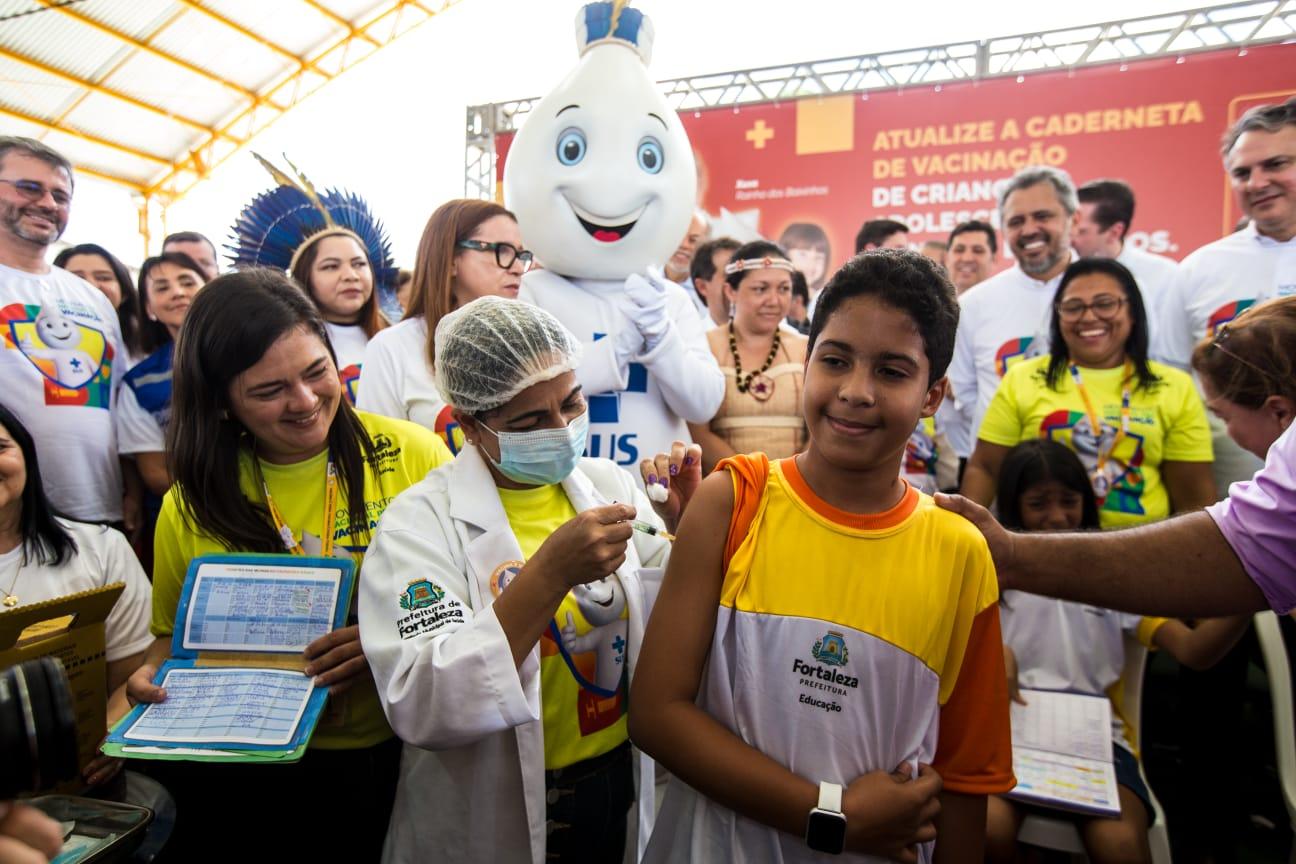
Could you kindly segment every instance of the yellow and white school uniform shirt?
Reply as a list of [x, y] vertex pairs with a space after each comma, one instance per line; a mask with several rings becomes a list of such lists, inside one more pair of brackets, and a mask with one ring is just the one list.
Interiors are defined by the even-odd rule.
[[[322, 554], [322, 530], [332, 530], [336, 556], [354, 559], [359, 577], [369, 540], [386, 508], [399, 493], [421, 480], [430, 470], [453, 459], [443, 443], [428, 431], [411, 423], [359, 412], [359, 418], [375, 445], [375, 462], [365, 470], [364, 496], [370, 519], [365, 527], [350, 524], [347, 496], [340, 490], [330, 525], [322, 526], [328, 452], [297, 463], [281, 465], [260, 461], [260, 471], [285, 522], [308, 555]], [[221, 543], [199, 532], [183, 514], [176, 486], [165, 494], [156, 527], [151, 632], [157, 637], [170, 637], [174, 630], [177, 607], [190, 560], [201, 555], [229, 552]], [[341, 699], [330, 698], [330, 704], [309, 745], [325, 749], [347, 749], [368, 747], [392, 737], [371, 681], [353, 688]], [[264, 495], [248, 449], [240, 453], [240, 486], [250, 506], [264, 506]]]
[[[1188, 374], [1153, 361], [1150, 370], [1161, 380], [1148, 389], [1131, 382], [1129, 434], [1119, 441], [1103, 463], [1110, 491], [1099, 501], [1101, 525], [1105, 528], [1135, 525], [1161, 520], [1169, 516], [1171, 503], [1161, 477], [1162, 461], [1211, 462], [1214, 455], [1204, 406]], [[1088, 472], [1096, 471], [1100, 452], [1106, 453], [1120, 430], [1124, 369], [1080, 369], [1081, 379], [1101, 417], [1101, 432], [1096, 436], [1090, 428], [1084, 401], [1069, 373], [1064, 371], [1055, 390], [1046, 385], [1045, 374], [1050, 358], [1046, 355], [1010, 368], [987, 411], [978, 438], [1007, 448], [1037, 437], [1058, 441], [1077, 453]]]
[[1136, 732], [1126, 721], [1122, 703], [1122, 674], [1125, 661], [1124, 636], [1129, 635], [1151, 650], [1155, 633], [1168, 619], [1133, 615], [1094, 606], [1010, 590], [1004, 592], [1000, 608], [1004, 644], [1012, 649], [1018, 665], [1018, 683], [1022, 688], [1071, 692], [1097, 696], [1106, 695], [1112, 702], [1112, 741], [1138, 756]]
[[[555, 770], [607, 753], [628, 739], [626, 714], [628, 607], [620, 580], [615, 576], [575, 587], [566, 595], [540, 640], [540, 678], [545, 770]], [[560, 484], [521, 490], [498, 489], [503, 509], [524, 557], [529, 560], [548, 537], [577, 514]]]
[[[886, 513], [859, 515], [838, 510], [817, 497], [800, 476], [794, 458], [770, 464], [762, 453], [721, 461], [734, 479], [735, 505], [725, 550], [726, 567], [709, 658], [697, 700], [700, 706], [746, 742], [809, 781], [848, 784], [866, 772], [893, 769], [903, 761], [933, 763], [949, 791], [978, 795], [1001, 793], [1013, 788], [1011, 742], [994, 567], [984, 540], [973, 527], [908, 486], [902, 500]], [[672, 777], [645, 859], [652, 862], [719, 861], [787, 862], [818, 859], [801, 837], [785, 834], [724, 808]], [[919, 857], [930, 860], [930, 843]]]

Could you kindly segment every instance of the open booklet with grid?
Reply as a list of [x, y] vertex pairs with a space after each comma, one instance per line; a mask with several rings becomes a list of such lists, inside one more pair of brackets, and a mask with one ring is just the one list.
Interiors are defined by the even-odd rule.
[[1018, 784], [1008, 796], [1022, 801], [1092, 815], [1119, 816], [1120, 808], [1113, 757], [1111, 704], [1107, 698], [1073, 693], [1023, 689], [1021, 693], [1027, 704], [1012, 703], [1011, 710], [1014, 772]]
[[146, 758], [206, 758], [228, 761], [292, 760], [300, 758], [323, 709], [327, 693], [304, 674], [304, 649], [312, 642], [344, 624], [354, 580], [354, 564], [349, 559], [278, 555], [213, 555], [191, 561], [181, 596], [170, 658], [161, 666], [155, 681], [168, 692], [165, 702], [137, 706], [111, 731], [103, 750], [111, 755]]

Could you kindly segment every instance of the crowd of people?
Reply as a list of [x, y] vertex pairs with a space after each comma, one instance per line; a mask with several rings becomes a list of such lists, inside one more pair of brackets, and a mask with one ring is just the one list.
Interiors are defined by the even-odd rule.
[[[55, 250], [74, 202], [75, 172], [63, 155], [35, 139], [0, 136], [0, 588], [6, 609], [119, 581], [127, 587], [107, 621], [108, 724], [167, 695], [154, 679], [170, 651], [182, 585], [193, 558], [224, 551], [352, 557], [361, 575], [347, 624], [307, 647], [305, 673], [329, 691], [328, 707], [301, 762], [274, 767], [165, 760], [147, 765], [178, 802], [171, 861], [241, 854], [230, 816], [277, 825], [263, 852], [350, 860], [621, 861], [635, 836], [647, 861], [804, 860], [842, 850], [910, 861], [936, 859], [1014, 861], [1024, 806], [1014, 800], [1008, 706], [1022, 687], [1106, 695], [1120, 682], [1127, 638], [1161, 649], [1193, 670], [1226, 664], [1261, 599], [1167, 602], [1070, 586], [1018, 532], [1077, 532], [1212, 519], [1275, 610], [1296, 605], [1291, 579], [1273, 575], [1293, 526], [1269, 523], [1254, 542], [1236, 507], [1200, 512], [1254, 474], [1296, 415], [1296, 99], [1250, 110], [1223, 137], [1222, 160], [1247, 224], [1176, 262], [1133, 247], [1134, 189], [1114, 178], [1076, 184], [1059, 168], [1028, 166], [999, 185], [997, 222], [965, 221], [944, 240], [912, 245], [905, 222], [866, 220], [849, 261], [836, 270], [822, 228], [797, 222], [774, 242], [713, 237], [700, 209], [673, 254], [625, 282], [624, 297], [590, 296], [553, 274], [513, 212], [491, 201], [449, 200], [431, 212], [409, 272], [397, 270], [384, 231], [361, 199], [267, 166], [276, 183], [237, 215], [224, 274], [216, 244], [194, 231], [174, 234], [135, 270], [95, 243]], [[1077, 818], [1090, 858], [1148, 862], [1151, 806], [1133, 727], [1113, 708], [1120, 818]], [[609, 460], [590, 436], [609, 395], [639, 436], [637, 460]], [[412, 578], [430, 581], [443, 614], [411, 623], [395, 601]], [[123, 763], [102, 756], [83, 768], [87, 789], [111, 790]], [[1209, 676], [1187, 679], [1203, 701], [1228, 685]]]

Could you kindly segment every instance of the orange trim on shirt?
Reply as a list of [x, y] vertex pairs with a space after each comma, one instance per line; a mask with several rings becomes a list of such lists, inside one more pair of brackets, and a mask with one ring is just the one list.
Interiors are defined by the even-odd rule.
[[778, 461], [779, 467], [793, 494], [820, 516], [844, 527], [860, 530], [878, 530], [891, 528], [900, 524], [915, 511], [920, 496], [915, 489], [904, 480], [906, 489], [898, 503], [885, 512], [860, 514], [839, 509], [831, 505], [814, 493], [799, 472], [795, 456]]
[[724, 550], [723, 565], [726, 573], [733, 556], [746, 537], [760, 506], [769, 473], [769, 460], [765, 453], [744, 454], [723, 459], [718, 463], [715, 470], [728, 469], [732, 479], [734, 491], [734, 504]]
[[1016, 783], [1013, 771], [1009, 701], [1005, 676], [998, 604], [992, 604], [976, 616], [972, 624], [954, 688], [940, 712], [938, 739], [933, 765], [944, 781], [944, 790], [963, 794], [984, 795], [1010, 791]]

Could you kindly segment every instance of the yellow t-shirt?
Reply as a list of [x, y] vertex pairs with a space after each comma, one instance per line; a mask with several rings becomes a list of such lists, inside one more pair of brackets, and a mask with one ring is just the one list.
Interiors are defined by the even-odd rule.
[[[552, 622], [540, 639], [541, 697], [546, 771], [561, 768], [607, 753], [628, 739], [626, 712], [627, 679], [626, 664], [628, 610], [619, 580], [615, 577], [571, 589], [558, 608]], [[555, 530], [577, 515], [560, 484], [521, 490], [498, 489], [507, 518], [524, 557], [528, 560]]]
[[[370, 517], [368, 529], [371, 533], [386, 507], [397, 494], [422, 479], [433, 468], [453, 458], [437, 435], [410, 422], [357, 412], [377, 451], [376, 472], [366, 469], [364, 496]], [[199, 556], [231, 551], [212, 538], [201, 534], [181, 515], [175, 487], [165, 495], [156, 527], [151, 630], [155, 636], [169, 637], [174, 631], [176, 610], [190, 561]], [[318, 556], [322, 548], [321, 535], [328, 453], [323, 453], [302, 462], [288, 465], [259, 464], [277, 508], [307, 553]], [[331, 697], [310, 744], [327, 750], [369, 747], [392, 736], [372, 683], [354, 687], [340, 699]], [[340, 492], [329, 530], [333, 530], [336, 557], [349, 556], [355, 561], [359, 575], [369, 537], [351, 530], [346, 497]], [[265, 497], [255, 477], [250, 452], [242, 452], [240, 462], [240, 484], [246, 499], [261, 505]]]
[[[1116, 445], [1103, 467], [1110, 488], [1104, 500], [1100, 495], [1100, 522], [1107, 528], [1142, 524], [1166, 518], [1171, 508], [1159, 467], [1164, 461], [1211, 462], [1214, 456], [1204, 407], [1189, 375], [1153, 361], [1150, 366], [1160, 382], [1147, 389], [1132, 384], [1129, 434]], [[1047, 355], [1016, 364], [1005, 375], [987, 411], [978, 435], [981, 440], [1008, 447], [1036, 437], [1058, 441], [1077, 453], [1088, 472], [1096, 470], [1099, 448], [1105, 452], [1121, 427], [1121, 413], [1123, 369], [1080, 369], [1081, 379], [1101, 417], [1101, 437], [1092, 433], [1083, 400], [1069, 372], [1063, 372], [1056, 391], [1049, 388], [1044, 378], [1049, 360]]]

